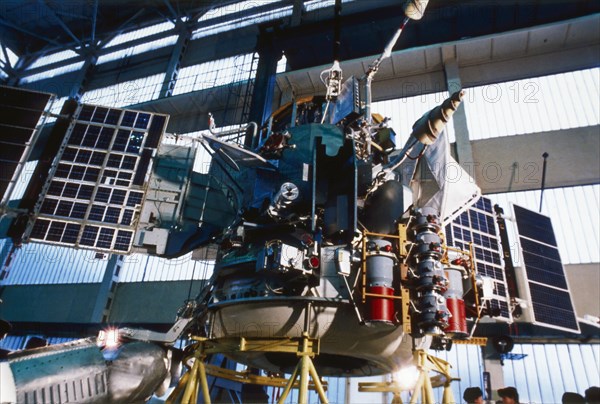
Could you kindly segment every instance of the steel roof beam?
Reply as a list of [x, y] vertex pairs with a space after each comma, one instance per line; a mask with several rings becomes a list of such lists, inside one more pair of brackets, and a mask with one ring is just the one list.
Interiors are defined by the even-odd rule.
[[70, 29], [58, 15], [46, 4], [44, 0], [38, 0], [38, 3], [49, 12], [49, 13], [56, 21], [61, 27], [74, 41], [80, 45], [82, 45], [81, 40], [75, 36], [71, 30]]

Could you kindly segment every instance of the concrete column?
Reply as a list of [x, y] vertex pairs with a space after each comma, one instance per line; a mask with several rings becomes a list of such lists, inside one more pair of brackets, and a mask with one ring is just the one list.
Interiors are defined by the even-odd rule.
[[[485, 392], [488, 403], [495, 403], [499, 398], [496, 391], [500, 388], [505, 387], [503, 371], [503, 367], [499, 358], [499, 354], [495, 350], [490, 341], [488, 343], [485, 347], [482, 347], [482, 351], [484, 371], [489, 375], [489, 384], [491, 388], [491, 392], [487, 391]], [[487, 390], [485, 384], [483, 387]]]
[[[455, 132], [457, 160], [468, 173], [474, 160], [470, 140], [464, 104], [461, 104], [453, 116], [453, 123]], [[462, 89], [462, 85], [459, 72], [458, 62], [456, 58], [454, 45], [442, 48], [442, 54], [446, 79], [447, 91], [451, 94]]]

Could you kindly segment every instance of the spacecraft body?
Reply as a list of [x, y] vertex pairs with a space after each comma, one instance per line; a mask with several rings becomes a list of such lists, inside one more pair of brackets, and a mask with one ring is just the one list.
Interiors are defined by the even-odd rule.
[[[449, 288], [441, 261], [440, 212], [425, 205], [418, 209], [405, 207], [404, 196], [407, 188], [389, 156], [395, 147], [395, 134], [383, 117], [373, 114], [368, 120], [353, 101], [356, 97], [356, 82], [350, 78], [334, 101], [325, 97], [310, 97], [284, 107], [275, 113], [263, 141], [255, 139], [254, 152], [222, 139], [216, 130], [202, 140], [214, 153], [209, 175], [219, 183], [238, 211], [236, 218], [219, 237], [213, 278], [198, 298], [197, 319], [206, 324], [206, 335], [210, 338], [241, 337], [300, 337], [304, 333], [320, 341], [320, 353], [314, 362], [319, 373], [325, 375], [365, 376], [389, 373], [412, 359], [413, 348], [428, 348], [432, 336], [444, 336], [450, 317], [465, 318], [463, 305], [453, 316], [446, 306], [444, 294]], [[236, 361], [274, 372], [291, 371], [297, 362], [295, 354], [241, 352], [229, 354]], [[414, 305], [413, 316], [402, 318], [402, 289], [406, 292], [404, 305]], [[444, 104], [450, 116], [460, 99], [456, 96]], [[428, 112], [421, 126], [430, 129], [435, 115]], [[414, 268], [412, 275], [400, 272], [401, 265]], [[403, 224], [408, 241], [403, 244], [400, 229]], [[413, 137], [405, 154], [418, 142]], [[459, 274], [458, 281], [462, 292], [462, 278]], [[416, 247], [408, 254], [408, 245]]]
[[0, 401], [8, 403], [46, 402], [63, 403], [104, 403], [108, 402], [143, 403], [154, 393], [163, 394], [168, 387], [170, 379], [170, 361], [166, 351], [157, 345], [136, 341], [121, 346], [117, 348], [101, 350], [94, 339], [88, 338], [50, 346], [46, 346], [9, 353], [6, 359], [0, 362]]

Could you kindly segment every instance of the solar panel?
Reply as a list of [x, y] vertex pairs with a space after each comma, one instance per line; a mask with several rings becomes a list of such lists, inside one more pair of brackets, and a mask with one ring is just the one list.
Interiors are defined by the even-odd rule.
[[16, 183], [20, 168], [24, 165], [27, 160], [30, 145], [34, 143], [40, 119], [48, 107], [48, 102], [54, 98], [52, 94], [37, 92], [10, 87], [0, 86], [0, 167], [0, 201], [4, 203], [8, 202], [11, 185]]
[[28, 236], [31, 240], [120, 253], [130, 252], [136, 225], [146, 193], [151, 162], [167, 124], [167, 116], [143, 112], [83, 104], [79, 107], [67, 132], [61, 152], [34, 211], [36, 219]]
[[499, 235], [491, 202], [487, 197], [481, 197], [476, 203], [446, 226], [446, 241], [448, 245], [468, 252], [470, 243], [472, 243], [475, 259], [475, 266], [478, 274], [491, 279], [493, 284], [493, 293], [488, 303], [489, 308], [501, 314], [494, 318], [505, 321], [512, 321], [512, 316], [509, 307], [509, 299], [506, 283], [501, 247], [499, 241]]
[[579, 332], [579, 328], [563, 265], [560, 256], [550, 218], [541, 214], [513, 204], [513, 209], [520, 246], [520, 256], [523, 269], [521, 273], [522, 280], [520, 288], [531, 302], [530, 321], [536, 324], [567, 331]]

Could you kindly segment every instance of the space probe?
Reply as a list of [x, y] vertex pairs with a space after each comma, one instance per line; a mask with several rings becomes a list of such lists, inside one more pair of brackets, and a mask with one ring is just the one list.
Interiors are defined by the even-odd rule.
[[[396, 150], [396, 136], [387, 119], [371, 111], [371, 82], [381, 62], [387, 58], [407, 21], [422, 18], [426, 2], [410, 0], [405, 8], [406, 20], [363, 77], [344, 79], [339, 61], [323, 73], [326, 94], [295, 100], [276, 111], [264, 126], [251, 123], [238, 130], [220, 130], [211, 118], [210, 131], [195, 140], [213, 154], [205, 195], [225, 202], [220, 218], [205, 226], [201, 244], [189, 244], [198, 249], [209, 244], [217, 247], [213, 276], [195, 299], [185, 302], [172, 329], [165, 333], [127, 328], [103, 335], [98, 344], [90, 339], [10, 354], [2, 365], [2, 402], [140, 402], [170, 383], [178, 350], [171, 346], [186, 334], [193, 341], [183, 361], [189, 369], [173, 393], [171, 401], [196, 402], [201, 391], [208, 403], [206, 356], [220, 352], [236, 362], [274, 374], [293, 374], [282, 400], [300, 377], [300, 402], [306, 402], [309, 375], [323, 402], [327, 402], [319, 376], [363, 376], [387, 374], [415, 361], [415, 354], [433, 346], [448, 346], [453, 339], [469, 339], [473, 334], [473, 327], [486, 310], [481, 304], [481, 284], [473, 265], [473, 252], [447, 247], [442, 230], [446, 224], [477, 200], [481, 193], [471, 177], [462, 170], [459, 182], [445, 180], [447, 166], [459, 167], [451, 156], [444, 128], [460, 104], [464, 93], [460, 90], [417, 120], [404, 148]], [[249, 146], [243, 147], [234, 140], [249, 136]]]

